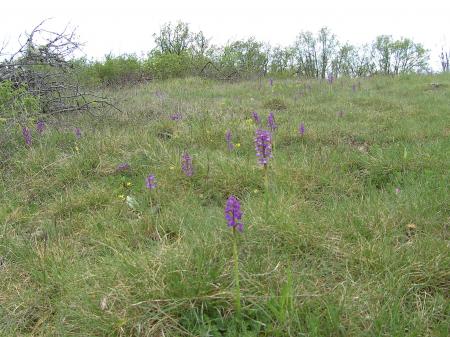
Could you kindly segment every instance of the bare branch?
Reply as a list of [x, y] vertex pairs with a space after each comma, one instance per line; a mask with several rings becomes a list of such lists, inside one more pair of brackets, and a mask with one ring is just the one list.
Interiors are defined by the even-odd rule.
[[28, 93], [38, 98], [40, 103], [42, 113], [52, 114], [73, 111], [82, 111], [97, 106], [112, 105], [104, 98], [95, 98], [87, 92], [82, 90], [76, 78], [73, 65], [74, 52], [80, 49], [81, 45], [78, 41], [75, 29], [70, 29], [68, 25], [60, 32], [55, 32], [44, 28], [45, 23], [49, 20], [45, 19], [33, 28], [30, 33], [26, 33], [19, 37], [19, 49], [4, 61], [0, 61], [0, 81], [10, 81], [15, 88], [24, 87]]

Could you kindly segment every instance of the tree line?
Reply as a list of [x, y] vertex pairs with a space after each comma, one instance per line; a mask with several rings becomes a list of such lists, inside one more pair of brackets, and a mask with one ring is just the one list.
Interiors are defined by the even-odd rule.
[[[117, 56], [107, 55], [104, 61], [77, 60], [76, 64], [84, 71], [84, 76], [108, 84], [157, 78], [162, 79], [189, 76], [202, 76], [223, 79], [251, 78], [258, 76], [297, 76], [303, 78], [337, 78], [342, 76], [357, 77], [369, 76], [377, 74], [396, 75], [406, 73], [430, 72], [429, 59], [429, 52], [423, 45], [408, 38], [396, 39], [389, 35], [380, 35], [373, 41], [359, 46], [339, 41], [336, 35], [329, 29], [325, 27], [315, 33], [308, 31], [301, 32], [289, 47], [271, 46], [252, 37], [241, 40], [231, 41], [221, 46], [213, 45], [203, 32], [192, 31], [186, 22], [164, 24], [158, 33], [153, 34], [155, 46], [144, 59], [131, 54]], [[448, 54], [443, 52], [441, 56], [443, 71], [448, 70]]]

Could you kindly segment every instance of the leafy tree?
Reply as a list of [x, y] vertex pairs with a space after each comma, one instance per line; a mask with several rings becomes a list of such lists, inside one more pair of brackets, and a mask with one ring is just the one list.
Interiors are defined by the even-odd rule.
[[393, 74], [397, 75], [401, 73], [413, 72], [426, 70], [428, 66], [428, 59], [429, 61], [428, 51], [419, 43], [414, 43], [411, 39], [403, 38], [395, 41], [392, 36], [382, 35], [377, 37], [373, 44], [373, 57], [376, 64], [378, 72], [384, 74]]
[[443, 72], [449, 72], [450, 70], [450, 61], [449, 63], [450, 56], [450, 52], [444, 52], [443, 48], [440, 55], [441, 66]]
[[178, 22], [177, 24], [167, 23], [162, 26], [159, 33], [153, 35], [156, 46], [155, 50], [161, 53], [175, 54], [180, 55], [187, 52], [197, 55], [205, 55], [209, 47], [209, 40], [207, 39], [202, 31], [195, 33], [190, 30], [188, 23]]
[[391, 70], [391, 58], [392, 60], [391, 51], [391, 46], [393, 42], [392, 36], [382, 35], [377, 37], [373, 44], [373, 54], [374, 60], [377, 65], [377, 70], [381, 73], [386, 74], [390, 74]]
[[340, 48], [332, 62], [332, 72], [336, 77], [340, 75], [345, 76], [358, 77], [362, 76], [366, 76], [372, 74], [374, 70], [374, 65], [371, 56], [371, 52], [369, 46], [365, 45], [358, 47], [348, 44], [343, 44]]
[[271, 73], [276, 73], [280, 74], [293, 72], [295, 64], [294, 52], [293, 48], [289, 47], [287, 48], [275, 47], [270, 54], [269, 68]]
[[189, 24], [182, 22], [178, 22], [177, 24], [167, 23], [162, 26], [159, 33], [153, 35], [156, 46], [149, 54], [148, 58], [145, 62], [145, 69], [157, 78], [183, 77], [189, 75], [197, 75], [201, 68], [209, 61], [210, 49], [209, 41], [202, 31], [196, 32], [190, 31]]
[[163, 25], [158, 34], [153, 34], [156, 45], [156, 49], [162, 53], [177, 54], [179, 55], [184, 52], [188, 49], [192, 41], [192, 34], [190, 33], [188, 23], [178, 22], [174, 27], [171, 23], [167, 23]]
[[331, 60], [335, 57], [338, 45], [337, 37], [327, 28], [325, 27], [320, 29], [317, 39], [318, 43], [319, 51], [319, 63], [320, 77], [325, 78], [330, 68], [331, 64]]
[[327, 76], [327, 72], [331, 70], [332, 64], [332, 60], [336, 57], [337, 48], [339, 44], [336, 37], [328, 28], [325, 27], [320, 29], [316, 36], [310, 32], [302, 32], [298, 35], [294, 45], [294, 50], [297, 67], [297, 72], [299, 76], [303, 76], [311, 78], [324, 78]]
[[317, 40], [311, 32], [302, 32], [298, 35], [294, 45], [294, 55], [296, 63], [298, 76], [302, 76], [310, 78], [315, 78], [319, 77], [319, 68]]
[[204, 56], [208, 53], [209, 47], [210, 49], [209, 41], [206, 37], [202, 31], [200, 31], [200, 32], [192, 34], [192, 39], [191, 43], [190, 48], [194, 55], [199, 56]]
[[349, 76], [353, 76], [355, 71], [355, 61], [357, 52], [355, 47], [349, 44], [345, 44], [340, 47], [335, 57], [332, 61], [332, 73], [336, 76], [340, 75]]
[[400, 40], [394, 41], [391, 45], [392, 54], [393, 58], [393, 67], [392, 72], [395, 74], [426, 70], [428, 63], [428, 59], [427, 50], [419, 43], [415, 43], [411, 40], [406, 38], [401, 38]]
[[353, 54], [352, 60], [353, 64], [353, 76], [357, 77], [361, 77], [370, 75], [374, 73], [376, 67], [373, 61], [373, 54], [370, 45], [366, 44], [353, 49]]
[[251, 74], [266, 74], [268, 70], [269, 52], [270, 51], [269, 47], [260, 42], [257, 41], [252, 37], [245, 40], [240, 40], [229, 43], [219, 51], [218, 60], [220, 66], [230, 72], [234, 71], [242, 75], [247, 76]]

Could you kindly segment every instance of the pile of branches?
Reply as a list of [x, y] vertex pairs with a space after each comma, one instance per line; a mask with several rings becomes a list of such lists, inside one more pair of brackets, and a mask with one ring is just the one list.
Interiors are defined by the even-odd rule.
[[40, 105], [41, 113], [53, 114], [87, 110], [91, 108], [106, 105], [112, 106], [106, 98], [97, 96], [82, 89], [77, 81], [73, 62], [74, 52], [80, 49], [81, 45], [76, 39], [75, 30], [70, 30], [66, 27], [62, 32], [49, 31], [43, 27], [45, 20], [33, 29], [19, 38], [19, 49], [11, 54], [3, 54], [0, 49], [0, 67], [0, 82], [10, 81], [15, 88], [25, 88], [27, 93], [37, 98]]

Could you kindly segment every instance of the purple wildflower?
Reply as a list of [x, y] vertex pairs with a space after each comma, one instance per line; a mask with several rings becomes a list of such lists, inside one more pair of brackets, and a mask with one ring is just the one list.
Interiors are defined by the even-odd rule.
[[232, 135], [230, 130], [227, 130], [225, 137], [226, 138], [227, 146], [229, 151], [232, 151], [234, 146], [233, 147], [233, 142], [232, 144], [231, 139]]
[[41, 120], [39, 120], [36, 124], [36, 129], [40, 135], [41, 134], [44, 132], [45, 128], [45, 122]]
[[395, 190], [395, 193], [398, 194], [399, 194], [401, 190], [399, 190], [401, 189], [397, 187]]
[[125, 171], [130, 169], [130, 167], [129, 163], [122, 163], [120, 164], [116, 167], [116, 171], [121, 172], [121, 171]]
[[260, 125], [261, 121], [261, 120], [257, 112], [256, 111], [252, 113], [253, 121], [254, 119], [255, 124]]
[[81, 138], [82, 135], [81, 130], [80, 128], [76, 127], [74, 131], [75, 132], [75, 136], [78, 138]]
[[303, 122], [302, 122], [299, 127], [299, 132], [300, 136], [304, 136], [305, 131], [305, 127]]
[[183, 155], [182, 156], [182, 169], [185, 174], [189, 177], [193, 175], [193, 170], [192, 159], [186, 151], [185, 151]]
[[22, 128], [22, 132], [24, 139], [25, 143], [27, 146], [31, 146], [32, 140], [31, 133], [28, 127], [24, 127]]
[[145, 179], [146, 185], [146, 187], [149, 189], [155, 189], [157, 186], [156, 179], [155, 181], [155, 176], [152, 174], [151, 174]]
[[327, 80], [330, 85], [333, 84], [334, 80], [334, 77], [332, 73], [329, 73], [327, 79]]
[[272, 88], [273, 84], [273, 79], [271, 78], [270, 77], [269, 82], [269, 83]]
[[271, 129], [272, 133], [277, 127], [275, 120], [274, 113], [270, 111], [267, 122], [267, 127]]
[[181, 113], [175, 113], [171, 115], [170, 118], [171, 120], [176, 121], [181, 120], [182, 118], [182, 117]]
[[225, 210], [225, 218], [227, 222], [228, 227], [233, 227], [231, 228], [236, 229], [240, 232], [244, 231], [243, 230], [243, 224], [241, 220], [243, 213], [241, 210], [240, 204], [238, 200], [235, 196], [231, 195], [228, 199], [226, 203]]
[[165, 98], [165, 94], [160, 90], [156, 90], [158, 91], [155, 91], [155, 96], [160, 99], [163, 100]]
[[268, 159], [272, 157], [272, 139], [270, 131], [259, 129], [256, 132], [255, 142], [256, 156], [259, 157], [258, 160], [260, 164], [266, 166], [268, 163]]

